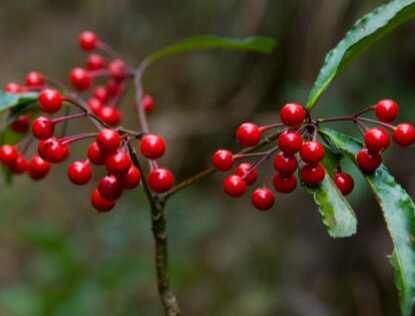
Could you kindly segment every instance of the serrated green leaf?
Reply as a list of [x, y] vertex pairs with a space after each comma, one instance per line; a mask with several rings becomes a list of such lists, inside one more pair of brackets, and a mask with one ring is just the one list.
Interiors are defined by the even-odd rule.
[[312, 90], [308, 98], [307, 109], [311, 110], [315, 105], [329, 85], [340, 72], [353, 60], [388, 33], [397, 27], [415, 16], [415, 0], [394, 0], [374, 10], [357, 21], [353, 27], [331, 52], [328, 53]]
[[[371, 175], [364, 175], [376, 197], [379, 203], [394, 245], [393, 255], [391, 257], [391, 263], [395, 269], [395, 279], [397, 287], [400, 293], [400, 304], [403, 315], [408, 316], [411, 314], [415, 300], [415, 206], [411, 198], [408, 194], [395, 180], [383, 164]], [[325, 128], [319, 130], [329, 138], [333, 145], [355, 162], [355, 156], [363, 146], [360, 141], [347, 135]]]
[[206, 35], [208, 36], [200, 36], [189, 38], [162, 49], [148, 56], [146, 60], [150, 62], [156, 61], [174, 54], [182, 53], [197, 50], [220, 48], [229, 49], [234, 49], [258, 52], [259, 53], [271, 53], [276, 44], [273, 39], [265, 37], [252, 37], [241, 39], [233, 39]]

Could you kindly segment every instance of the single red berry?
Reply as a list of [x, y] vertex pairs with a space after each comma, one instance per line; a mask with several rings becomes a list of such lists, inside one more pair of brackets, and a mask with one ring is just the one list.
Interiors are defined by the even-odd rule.
[[[241, 163], [236, 169], [235, 171], [236, 175], [237, 175], [244, 179], [247, 185], [251, 185], [252, 184], [256, 181], [258, 175], [257, 172], [258, 171], [254, 168], [253, 170], [253, 165], [249, 163]], [[249, 175], [248, 173], [249, 171]]]
[[325, 171], [324, 167], [320, 164], [315, 165], [311, 165], [305, 164], [301, 169], [300, 173], [302, 181], [307, 185], [312, 186], [316, 186], [320, 184], [324, 179], [325, 175]]
[[92, 171], [90, 166], [88, 162], [82, 161], [74, 161], [69, 167], [67, 171], [68, 178], [69, 178], [71, 182], [77, 185], [83, 185], [87, 183], [88, 183], [92, 176]]
[[301, 158], [305, 163], [312, 164], [316, 164], [320, 162], [324, 157], [324, 148], [321, 144], [316, 141], [308, 141], [302, 145], [300, 152]]
[[165, 143], [162, 137], [159, 136], [154, 134], [146, 134], [142, 139], [140, 143], [140, 150], [143, 156], [150, 159], [157, 159], [161, 157], [165, 152], [166, 148]]
[[92, 98], [88, 100], [88, 107], [94, 114], [98, 115], [103, 107], [104, 106], [102, 102], [95, 98]]
[[242, 145], [247, 147], [251, 147], [254, 146], [260, 141], [261, 137], [261, 132], [259, 128], [256, 124], [250, 123], [243, 123], [237, 130], [236, 135], [238, 142]]
[[125, 174], [130, 169], [131, 165], [131, 160], [129, 156], [126, 152], [121, 150], [118, 150], [112, 154], [107, 158], [106, 163], [106, 167], [109, 173], [119, 175]]
[[115, 108], [107, 106], [103, 106], [97, 113], [97, 114], [102, 121], [109, 125], [114, 126], [119, 124], [122, 118], [121, 114], [119, 110]]
[[109, 65], [108, 64], [108, 69], [113, 79], [120, 81], [126, 77], [127, 73], [127, 69], [126, 65], [124, 61], [120, 59], [116, 59], [112, 61], [111, 61]]
[[385, 150], [389, 147], [390, 141], [390, 137], [388, 133], [383, 129], [381, 128], [372, 128], [365, 134], [364, 138], [365, 144], [367, 148], [371, 154], [377, 154]]
[[152, 191], [156, 192], [157, 193], [162, 193], [166, 192], [171, 189], [174, 183], [174, 178], [172, 174], [168, 169], [162, 168], [156, 168], [149, 173], [147, 179], [149, 185]]
[[108, 100], [110, 96], [109, 95], [106, 86], [100, 85], [101, 86], [97, 86], [94, 91], [94, 97], [104, 103]]
[[134, 188], [139, 185], [139, 184], [141, 180], [141, 174], [138, 168], [134, 166], [131, 166], [127, 172], [122, 176], [124, 188], [126, 189], [130, 189]]
[[14, 82], [10, 82], [4, 87], [4, 91], [10, 93], [19, 93], [23, 92], [23, 91], [22, 87], [18, 84]]
[[106, 62], [104, 58], [100, 55], [96, 54], [90, 54], [87, 60], [87, 69], [92, 70], [98, 70], [102, 69], [106, 66]]
[[25, 81], [26, 86], [31, 87], [39, 87], [44, 85], [45, 83], [45, 77], [40, 73], [35, 71], [31, 71], [33, 72], [29, 72], [26, 76]]
[[123, 186], [122, 179], [114, 175], [107, 175], [99, 181], [98, 186], [98, 191], [99, 193], [104, 199], [109, 200], [115, 200], [119, 198], [122, 194], [123, 190]]
[[51, 114], [55, 113], [60, 110], [62, 105], [63, 99], [59, 92], [55, 90], [51, 89], [46, 89], [41, 92], [41, 93], [38, 99], [40, 107], [43, 111], [49, 114]]
[[111, 97], [116, 95], [121, 91], [121, 87], [119, 82], [118, 81], [114, 79], [110, 79], [107, 84], [107, 89], [108, 93]]
[[98, 39], [95, 33], [90, 31], [84, 31], [80, 34], [79, 39], [79, 44], [80, 48], [87, 51], [92, 50], [96, 48], [98, 43]]
[[154, 107], [154, 100], [152, 96], [150, 95], [145, 95], [142, 99], [142, 104], [144, 108], [145, 113], [149, 113], [153, 111]]
[[356, 161], [361, 170], [365, 173], [369, 174], [374, 172], [380, 165], [382, 161], [381, 155], [377, 154], [371, 154], [368, 150], [367, 148], [362, 148], [359, 152], [356, 157]]
[[49, 163], [41, 158], [42, 157], [35, 155], [31, 160], [28, 166], [27, 165], [27, 170], [28, 174], [32, 179], [37, 180], [44, 178], [48, 173], [49, 172], [51, 167]]
[[298, 167], [298, 163], [297, 159], [295, 155], [288, 155], [283, 152], [280, 153], [274, 157], [274, 161], [273, 165], [275, 170], [280, 172], [282, 174], [287, 175], [291, 174], [296, 171]]
[[290, 127], [295, 127], [299, 125], [303, 122], [305, 116], [305, 112], [302, 106], [295, 103], [288, 103], [281, 109], [280, 114], [280, 118], [283, 124]]
[[273, 206], [275, 202], [275, 198], [273, 193], [269, 189], [265, 188], [257, 188], [251, 195], [251, 202], [254, 207], [259, 210], [264, 211], [269, 209]]
[[378, 119], [383, 122], [391, 122], [395, 120], [398, 115], [399, 111], [399, 107], [397, 103], [394, 101], [390, 99], [385, 99], [378, 102], [378, 103], [375, 107], [375, 113]]
[[53, 136], [54, 128], [54, 123], [49, 119], [45, 117], [41, 116], [37, 118], [37, 119], [33, 121], [32, 126], [32, 132], [34, 136], [35, 137], [40, 140], [44, 140], [49, 138]]
[[238, 197], [242, 196], [245, 192], [247, 188], [247, 184], [246, 183], [240, 176], [236, 175], [230, 175], [225, 179], [223, 184], [224, 190], [224, 192], [228, 195], [232, 197]]
[[13, 163], [9, 164], [9, 169], [11, 173], [16, 174], [20, 174], [26, 171], [27, 167], [27, 162], [24, 156], [23, 155], [19, 155], [15, 161]]
[[104, 165], [106, 161], [106, 154], [102, 152], [100, 148], [96, 142], [94, 142], [88, 147], [87, 156], [90, 162], [96, 165]]
[[400, 123], [396, 128], [393, 134], [393, 139], [398, 146], [408, 147], [414, 144], [415, 140], [415, 129], [413, 125], [405, 123]]
[[40, 142], [39, 141], [38, 149], [38, 153], [41, 158], [49, 162], [56, 163], [58, 163], [63, 161], [68, 157], [69, 153], [69, 149], [67, 145], [61, 143], [60, 141], [53, 137], [52, 137], [47, 139]]
[[99, 133], [96, 139], [96, 141], [101, 151], [108, 153], [109, 152], [113, 152], [118, 149], [118, 148], [121, 144], [121, 137], [118, 132], [115, 131], [111, 129], [104, 129], [99, 132]]
[[344, 196], [345, 196], [349, 195], [352, 191], [354, 187], [354, 181], [352, 177], [348, 174], [344, 172], [340, 172], [335, 175], [334, 180], [336, 186]]
[[291, 155], [294, 154], [300, 150], [302, 146], [303, 141], [301, 136], [298, 132], [292, 131], [285, 131], [279, 136], [278, 141], [278, 145], [281, 150], [287, 155]]
[[21, 115], [11, 123], [11, 129], [17, 133], [25, 133], [29, 130], [30, 126], [29, 118], [27, 115], [23, 114], [24, 115]]
[[232, 153], [228, 150], [224, 149], [220, 149], [213, 154], [212, 159], [212, 163], [215, 168], [220, 171], [227, 171], [233, 168], [233, 157]]
[[98, 190], [94, 190], [94, 191], [91, 195], [91, 203], [94, 208], [99, 212], [107, 212], [111, 210], [115, 207], [116, 203], [116, 201], [112, 200], [107, 200], [103, 198], [100, 194]]
[[78, 67], [72, 70], [70, 74], [70, 80], [74, 87], [80, 91], [84, 91], [88, 90], [91, 86], [92, 82], [92, 78], [88, 71], [82, 68]]
[[18, 157], [18, 151], [15, 146], [9, 145], [4, 145], [0, 147], [0, 161], [5, 164], [13, 164], [16, 160]]
[[293, 174], [288, 174], [290, 175], [283, 174], [280, 172], [276, 172], [274, 176], [273, 177], [273, 183], [274, 187], [277, 192], [286, 193], [290, 193], [294, 191], [296, 189], [297, 185], [297, 180], [295, 175]]

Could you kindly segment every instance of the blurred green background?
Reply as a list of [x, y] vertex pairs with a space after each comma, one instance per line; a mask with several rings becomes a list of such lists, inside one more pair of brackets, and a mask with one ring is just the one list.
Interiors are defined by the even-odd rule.
[[[238, 151], [234, 136], [235, 127], [249, 119], [261, 124], [276, 123], [280, 106], [289, 101], [304, 102], [326, 54], [343, 36], [357, 18], [386, 1], [378, 0], [136, 0], [88, 1], [2, 0], [0, 4], [0, 82], [21, 81], [29, 70], [37, 70], [68, 82], [68, 71], [76, 65], [83, 65], [86, 57], [76, 46], [79, 31], [90, 29], [123, 53], [126, 59], [134, 64], [153, 51], [183, 38], [200, 34], [211, 34], [236, 37], [267, 35], [278, 40], [279, 46], [271, 56], [262, 56], [233, 51], [214, 51], [181, 55], [160, 62], [150, 69], [144, 79], [145, 91], [155, 96], [156, 110], [150, 117], [151, 129], [167, 138], [168, 153], [161, 162], [174, 170], [177, 179], [182, 179], [208, 166], [211, 153], [222, 146]], [[392, 248], [380, 211], [363, 179], [347, 164], [346, 169], [356, 175], [356, 189], [350, 198], [359, 219], [358, 234], [351, 238], [334, 240], [328, 237], [313, 199], [300, 189], [290, 196], [278, 195], [276, 206], [267, 213], [255, 212], [247, 197], [235, 200], [223, 196], [221, 185], [224, 175], [217, 175], [175, 196], [167, 207], [170, 254], [171, 281], [185, 315], [216, 316], [327, 315], [390, 316], [399, 315], [398, 293], [394, 286], [393, 271], [386, 256]], [[16, 178], [12, 188], [0, 181], [0, 316], [37, 316], [98, 315], [103, 316], [162, 315], [157, 295], [148, 209], [141, 190], [135, 190], [123, 196], [115, 210], [108, 214], [96, 214], [89, 205], [89, 194], [96, 182], [80, 188], [71, 185], [65, 177], [67, 163], [55, 167], [45, 182], [34, 183], [24, 176]], [[332, 86], [315, 111], [315, 116], [329, 116], [353, 113], [386, 97], [396, 99], [401, 107], [401, 119], [414, 122], [415, 74], [415, 24], [411, 21], [384, 39], [350, 67]], [[414, 197], [415, 149], [404, 150], [395, 147], [386, 154], [386, 161], [394, 175]], [[131, 93], [124, 104], [125, 126], [137, 128]], [[91, 129], [86, 121], [70, 125], [71, 133]], [[73, 146], [73, 157], [83, 158], [87, 143]], [[351, 125], [340, 124], [337, 128], [355, 134]], [[95, 180], [103, 173], [97, 169]]]

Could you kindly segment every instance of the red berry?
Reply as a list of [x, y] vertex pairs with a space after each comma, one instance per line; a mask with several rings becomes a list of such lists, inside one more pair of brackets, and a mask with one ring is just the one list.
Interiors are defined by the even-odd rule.
[[44, 178], [47, 175], [51, 168], [49, 163], [40, 157], [36, 155], [31, 160], [27, 168], [27, 171], [29, 175], [32, 179], [37, 180]]
[[121, 136], [116, 131], [109, 129], [104, 129], [99, 132], [99, 133], [96, 139], [96, 141], [101, 151], [106, 152], [113, 152], [118, 149], [118, 148], [121, 144]]
[[351, 193], [354, 187], [354, 181], [352, 177], [348, 174], [343, 172], [340, 172], [335, 175], [334, 180], [335, 184], [342, 194], [342, 195], [346, 196]]
[[377, 154], [372, 154], [369, 152], [367, 148], [364, 148], [359, 151], [356, 158], [356, 161], [360, 168], [363, 172], [369, 174], [374, 172], [380, 165], [382, 161], [381, 155]]
[[154, 100], [152, 96], [150, 95], [145, 95], [142, 99], [142, 104], [146, 113], [149, 113], [153, 111], [154, 107]]
[[23, 114], [24, 115], [21, 115], [15, 120], [11, 123], [11, 129], [17, 133], [26, 133], [29, 129], [30, 125], [29, 118], [28, 116]]
[[98, 39], [95, 33], [90, 31], [85, 31], [81, 33], [79, 37], [79, 44], [80, 48], [87, 51], [95, 49], [98, 43]]
[[233, 168], [233, 157], [232, 153], [228, 150], [224, 149], [220, 149], [213, 154], [212, 159], [212, 163], [215, 168], [220, 171], [227, 171]]
[[134, 166], [131, 166], [127, 172], [122, 176], [124, 188], [126, 189], [130, 189], [134, 188], [139, 185], [139, 184], [141, 180], [141, 174], [139, 170], [139, 169]]
[[325, 171], [324, 167], [320, 164], [315, 165], [311, 165], [305, 164], [301, 169], [300, 173], [302, 181], [307, 185], [312, 186], [316, 186], [320, 184], [324, 179], [325, 175]]
[[4, 91], [10, 93], [21, 93], [23, 91], [22, 87], [18, 84], [14, 82], [10, 82], [4, 87]]
[[[235, 171], [236, 175], [237, 175], [244, 179], [247, 185], [253, 184], [256, 180], [258, 175], [256, 169], [252, 169], [253, 167], [253, 165], [249, 163], [241, 163], [236, 169]], [[251, 172], [247, 175], [245, 175], [249, 172]]]
[[297, 185], [297, 180], [294, 174], [285, 175], [279, 172], [277, 172], [273, 177], [273, 183], [274, 187], [277, 192], [286, 193], [290, 193], [292, 192], [296, 189]]
[[88, 162], [82, 161], [74, 161], [69, 167], [67, 173], [68, 177], [72, 183], [76, 184], [77, 185], [84, 185], [84, 184], [88, 183], [92, 176], [92, 171], [90, 166]]
[[40, 107], [41, 107], [42, 111], [47, 112], [45, 113], [51, 114], [55, 113], [60, 110], [62, 105], [63, 99], [59, 92], [55, 90], [51, 89], [46, 89], [41, 92], [41, 93], [38, 99]]
[[16, 174], [20, 174], [26, 171], [27, 167], [27, 162], [24, 156], [23, 155], [19, 155], [15, 161], [13, 163], [9, 164], [9, 169], [11, 173]]
[[18, 157], [18, 151], [15, 146], [9, 145], [2, 145], [4, 146], [0, 147], [0, 161], [5, 164], [11, 164], [15, 162]]
[[383, 129], [381, 128], [372, 128], [365, 134], [364, 138], [365, 144], [367, 148], [371, 154], [377, 154], [385, 150], [389, 147], [390, 142], [390, 138], [388, 133]]
[[87, 156], [90, 162], [96, 165], [104, 165], [106, 161], [106, 154], [102, 152], [100, 148], [96, 142], [94, 142], [88, 147]]
[[26, 86], [31, 87], [38, 87], [43, 86], [45, 82], [45, 78], [44, 77], [41, 73], [35, 71], [31, 71], [33, 72], [29, 72], [26, 76], [25, 81]]
[[106, 63], [105, 58], [100, 55], [96, 54], [92, 54], [88, 57], [87, 62], [87, 68], [90, 70], [99, 70], [105, 67]]
[[99, 115], [100, 112], [103, 107], [104, 106], [102, 102], [95, 98], [90, 98], [88, 102], [88, 107], [94, 114]]
[[248, 147], [254, 146], [260, 141], [261, 137], [261, 132], [258, 126], [252, 123], [243, 123], [237, 130], [236, 135], [238, 142], [242, 145]]
[[126, 77], [127, 73], [127, 68], [124, 61], [119, 59], [115, 59], [108, 65], [108, 69], [113, 79], [120, 81]]
[[152, 191], [153, 191], [157, 193], [163, 193], [171, 189], [174, 183], [174, 178], [172, 174], [168, 169], [162, 168], [156, 168], [150, 172], [147, 178], [148, 183]]
[[43, 140], [47, 139], [53, 136], [54, 128], [54, 123], [49, 119], [45, 117], [41, 116], [32, 122], [32, 132], [34, 136], [38, 139]]
[[115, 200], [119, 198], [122, 194], [123, 190], [123, 185], [122, 180], [118, 177], [114, 175], [107, 175], [99, 181], [98, 186], [98, 191], [99, 193], [104, 199], [109, 200]]
[[121, 120], [121, 113], [115, 108], [107, 106], [103, 106], [98, 112], [97, 114], [101, 120], [105, 122], [107, 124], [113, 126], [118, 125]]
[[107, 89], [108, 93], [110, 96], [114, 96], [118, 94], [120, 91], [120, 84], [117, 80], [113, 79], [110, 79], [107, 84]]
[[394, 101], [390, 99], [384, 99], [379, 102], [375, 107], [375, 113], [378, 119], [383, 122], [391, 122], [396, 119], [397, 115], [398, 117], [399, 109], [398, 104]]
[[142, 139], [140, 145], [140, 150], [143, 156], [150, 159], [157, 159], [161, 157], [165, 152], [166, 149], [165, 144], [163, 138], [157, 135], [151, 134], [146, 134]]
[[91, 195], [91, 203], [95, 209], [99, 212], [107, 212], [111, 210], [115, 207], [116, 203], [116, 201], [112, 200], [107, 200], [103, 198], [100, 194], [98, 190], [94, 190], [94, 191]]
[[246, 183], [240, 176], [236, 175], [230, 175], [225, 179], [223, 184], [224, 190], [225, 193], [232, 197], [238, 197], [242, 196], [245, 192], [247, 188], [247, 184]]
[[415, 128], [410, 124], [404, 123], [400, 123], [396, 128], [393, 134], [393, 138], [396, 144], [400, 146], [407, 147], [413, 145], [415, 141]]
[[99, 85], [101, 86], [97, 86], [94, 91], [94, 97], [104, 103], [108, 100], [110, 96], [109, 95], [106, 86], [105, 86]]
[[324, 147], [319, 143], [315, 141], [308, 141], [302, 145], [300, 153], [301, 157], [301, 158], [305, 163], [312, 164], [316, 164], [320, 162], [324, 157]]
[[290, 127], [295, 127], [299, 125], [303, 122], [305, 116], [305, 112], [302, 106], [299, 105], [295, 103], [288, 103], [281, 109], [280, 114], [280, 118], [283, 124]]
[[75, 88], [79, 90], [80, 91], [85, 91], [89, 89], [92, 83], [92, 79], [88, 71], [82, 68], [77, 67], [72, 70], [70, 74], [70, 80]]
[[269, 209], [273, 206], [275, 202], [275, 198], [273, 194], [270, 189], [264, 188], [258, 188], [252, 193], [251, 197], [251, 201], [254, 207], [259, 210], [264, 211]]
[[45, 140], [43, 140], [39, 143], [38, 148], [38, 153], [41, 158], [49, 162], [56, 163], [62, 162], [63, 161], [68, 157], [69, 153], [69, 148], [54, 137], [52, 137]]
[[287, 155], [282, 152], [280, 153], [274, 157], [274, 161], [273, 165], [275, 170], [278, 171], [282, 174], [287, 175], [291, 174], [296, 171], [298, 167], [298, 163], [297, 158], [293, 155]]
[[131, 160], [128, 154], [122, 150], [118, 150], [112, 154], [107, 158], [106, 163], [106, 167], [109, 173], [119, 175], [121, 175], [125, 173], [130, 169], [131, 165]]
[[279, 136], [278, 141], [278, 145], [279, 147], [285, 154], [290, 155], [294, 154], [300, 150], [302, 146], [302, 142], [303, 142], [301, 135], [297, 132], [293, 131], [285, 131]]

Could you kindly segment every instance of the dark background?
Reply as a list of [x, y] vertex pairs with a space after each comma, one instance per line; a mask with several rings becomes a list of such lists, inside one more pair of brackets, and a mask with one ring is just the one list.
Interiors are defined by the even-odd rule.
[[[182, 179], [208, 166], [211, 153], [221, 147], [239, 150], [234, 138], [235, 128], [243, 121], [252, 120], [260, 124], [277, 123], [279, 108], [288, 101], [304, 103], [326, 53], [340, 40], [356, 19], [385, 1], [375, 0], [222, 0], [82, 1], [2, 0], [0, 4], [0, 82], [21, 81], [29, 70], [38, 70], [67, 82], [68, 71], [76, 65], [84, 64], [85, 56], [76, 46], [79, 31], [90, 29], [121, 52], [130, 63], [137, 64], [151, 52], [183, 38], [200, 34], [211, 34], [235, 37], [266, 35], [278, 39], [278, 47], [271, 56], [263, 56], [234, 51], [199, 52], [172, 57], [153, 66], [144, 77], [144, 89], [155, 96], [157, 110], [149, 117], [152, 130], [166, 137], [169, 151], [162, 162], [174, 171], [177, 179]], [[398, 293], [394, 286], [393, 271], [386, 256], [392, 248], [380, 211], [363, 180], [349, 165], [345, 167], [356, 175], [356, 189], [350, 197], [359, 219], [358, 234], [351, 238], [334, 240], [328, 236], [312, 198], [300, 189], [290, 196], [278, 195], [276, 206], [267, 213], [255, 212], [246, 197], [235, 200], [223, 196], [221, 184], [224, 174], [218, 174], [174, 197], [166, 210], [169, 223], [171, 280], [185, 315], [211, 316], [330, 315], [386, 316], [399, 315]], [[101, 174], [98, 170], [91, 185], [79, 188], [71, 185], [65, 177], [67, 163], [55, 167], [45, 181], [34, 183], [24, 176], [16, 179], [11, 187], [0, 181], [0, 316], [43, 315], [99, 315], [103, 316], [162, 315], [156, 289], [148, 208], [141, 190], [135, 190], [125, 195], [112, 213], [101, 215], [95, 213], [89, 204], [89, 194]], [[350, 114], [387, 97], [397, 100], [401, 107], [401, 120], [414, 122], [415, 23], [411, 22], [399, 28], [368, 51], [335, 81], [314, 112], [317, 117]], [[414, 196], [415, 149], [402, 150], [394, 146], [386, 155], [386, 162], [397, 179]], [[124, 105], [125, 125], [138, 130], [130, 94]], [[73, 146], [73, 158], [83, 158], [87, 143]], [[71, 125], [70, 133], [92, 129], [86, 122]], [[338, 129], [355, 134], [352, 126], [341, 124]]]

